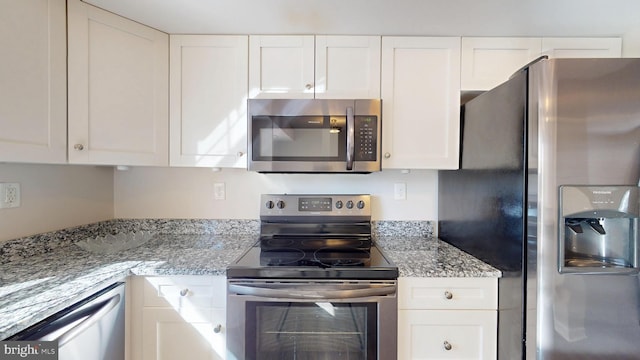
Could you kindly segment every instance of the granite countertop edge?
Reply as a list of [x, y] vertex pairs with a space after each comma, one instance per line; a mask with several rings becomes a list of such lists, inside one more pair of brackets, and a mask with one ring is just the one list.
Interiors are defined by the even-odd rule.
[[[95, 253], [84, 250], [77, 245], [78, 239], [63, 238], [57, 246], [46, 245], [44, 252], [19, 256], [5, 249], [2, 256], [11, 260], [0, 263], [0, 340], [17, 333], [115, 282], [124, 281], [128, 275], [153, 276], [184, 275], [211, 275], [224, 276], [228, 265], [255, 243], [258, 234], [255, 221], [251, 221], [248, 227], [239, 226], [248, 231], [234, 232], [219, 228], [209, 232], [197, 226], [191, 231], [166, 232], [154, 236], [147, 242], [135, 248], [113, 253]], [[383, 231], [374, 233], [375, 240], [386, 256], [399, 267], [399, 277], [501, 277], [500, 271], [440, 240], [429, 236], [414, 236], [400, 233], [395, 235]], [[96, 234], [79, 234], [79, 239]]]

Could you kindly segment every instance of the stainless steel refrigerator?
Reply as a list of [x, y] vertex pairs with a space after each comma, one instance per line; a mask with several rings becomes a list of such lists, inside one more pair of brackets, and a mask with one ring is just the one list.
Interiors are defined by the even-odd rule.
[[504, 276], [499, 279], [498, 342], [498, 359], [640, 359], [640, 298], [638, 238], [640, 159], [640, 59], [541, 59], [518, 72], [508, 81], [464, 104], [461, 110], [461, 147], [460, 170], [439, 171], [439, 215], [438, 234], [440, 238], [502, 270]]

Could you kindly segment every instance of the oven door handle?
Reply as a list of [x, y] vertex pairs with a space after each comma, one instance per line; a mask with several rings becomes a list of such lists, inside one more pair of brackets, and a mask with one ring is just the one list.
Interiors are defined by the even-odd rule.
[[345, 289], [319, 289], [316, 287], [310, 290], [305, 290], [300, 286], [296, 286], [288, 288], [280, 288], [262, 287], [254, 285], [249, 285], [229, 284], [228, 287], [229, 292], [239, 295], [249, 295], [259, 297], [286, 299], [343, 299], [390, 295], [396, 292], [396, 285], [369, 285], [361, 288]]

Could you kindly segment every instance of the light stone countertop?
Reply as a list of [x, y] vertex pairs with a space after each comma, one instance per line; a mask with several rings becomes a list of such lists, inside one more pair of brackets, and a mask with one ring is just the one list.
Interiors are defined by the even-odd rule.
[[[34, 245], [29, 246], [29, 255], [17, 255], [25, 249], [0, 251], [3, 260], [0, 264], [0, 339], [4, 339], [32, 325], [115, 282], [122, 281], [130, 275], [225, 275], [226, 267], [257, 241], [256, 224], [252, 222], [245, 232], [224, 231], [216, 224], [215, 233], [193, 234], [188, 233], [203, 231], [198, 226], [190, 231], [156, 235], [140, 246], [114, 253], [100, 254], [83, 250], [66, 236], [57, 246], [51, 246], [48, 242], [39, 253], [32, 253]], [[398, 266], [401, 277], [498, 277], [502, 274], [494, 268], [459, 250], [437, 239], [402, 235], [390, 236], [384, 232], [377, 235], [376, 241], [388, 258]], [[143, 227], [166, 226], [146, 223]], [[88, 234], [77, 234], [80, 238]], [[125, 225], [118, 223], [118, 228]]]

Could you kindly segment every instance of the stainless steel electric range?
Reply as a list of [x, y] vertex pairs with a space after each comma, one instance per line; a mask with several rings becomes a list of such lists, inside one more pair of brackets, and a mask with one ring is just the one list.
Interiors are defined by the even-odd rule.
[[371, 231], [371, 199], [369, 195], [262, 195], [260, 216], [261, 222], [260, 236], [256, 243], [227, 268], [227, 358], [252, 360], [279, 359], [395, 359], [397, 343], [395, 335], [397, 328], [397, 301], [396, 297], [398, 269], [374, 243]]

